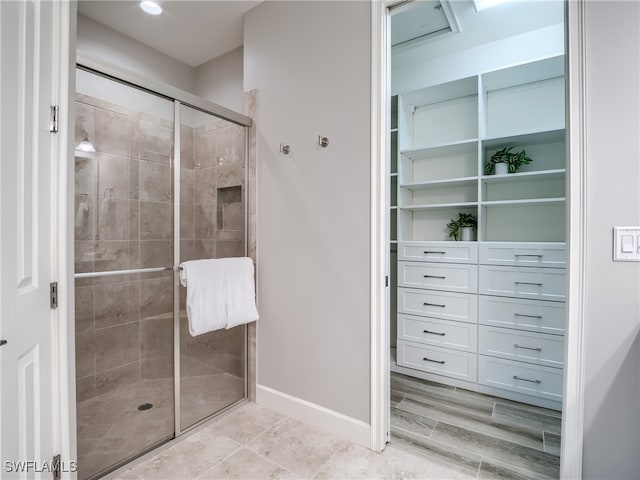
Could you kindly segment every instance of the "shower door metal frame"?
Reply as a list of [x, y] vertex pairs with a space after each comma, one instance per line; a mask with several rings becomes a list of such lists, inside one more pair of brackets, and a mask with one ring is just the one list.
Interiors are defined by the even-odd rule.
[[[177, 88], [151, 80], [127, 71], [78, 55], [76, 62], [76, 68], [111, 80], [165, 99], [173, 103], [174, 111], [174, 140], [171, 165], [173, 169], [172, 187], [173, 199], [173, 266], [98, 272], [75, 273], [73, 278], [83, 278], [141, 273], [173, 271], [174, 372], [174, 438], [178, 437], [242, 402], [246, 401], [248, 394], [248, 326], [244, 325], [243, 357], [244, 393], [243, 398], [205, 417], [184, 429], [181, 424], [180, 373], [180, 284], [179, 280], [180, 248], [180, 155], [181, 107], [185, 106], [235, 124], [244, 127], [245, 136], [244, 163], [244, 187], [242, 191], [242, 200], [244, 204], [244, 255], [248, 257], [249, 208], [249, 141], [252, 124], [251, 118], [222, 106], [205, 100]], [[127, 457], [101, 473], [112, 471], [166, 442], [158, 441], [133, 456]]]

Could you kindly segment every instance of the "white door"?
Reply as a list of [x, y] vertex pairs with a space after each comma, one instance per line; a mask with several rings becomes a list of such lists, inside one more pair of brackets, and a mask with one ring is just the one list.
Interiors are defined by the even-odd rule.
[[0, 135], [1, 151], [0, 174], [0, 339], [7, 341], [0, 349], [0, 419], [1, 427], [0, 450], [0, 478], [53, 478], [49, 470], [53, 455], [53, 404], [52, 386], [53, 364], [52, 325], [55, 318], [51, 309], [49, 294], [52, 266], [51, 244], [53, 231], [49, 221], [51, 200], [51, 165], [54, 136], [50, 131], [50, 107], [52, 95], [53, 1], [21, 0], [0, 2], [0, 60]]

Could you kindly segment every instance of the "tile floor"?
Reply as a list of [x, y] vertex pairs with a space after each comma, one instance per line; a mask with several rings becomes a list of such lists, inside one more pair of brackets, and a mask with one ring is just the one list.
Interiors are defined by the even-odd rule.
[[254, 403], [247, 403], [209, 424], [204, 428], [167, 449], [126, 470], [117, 472], [105, 478], [116, 480], [137, 480], [254, 479], [348, 479], [399, 478], [405, 479], [446, 478], [449, 473], [456, 474], [421, 456], [389, 446], [382, 454], [375, 453], [318, 429], [284, 416]]
[[539, 479], [558, 478], [560, 413], [411, 378], [392, 374], [392, 440], [383, 453], [376, 453], [253, 403], [246, 403], [171, 446], [107, 477], [112, 480], [299, 479]]

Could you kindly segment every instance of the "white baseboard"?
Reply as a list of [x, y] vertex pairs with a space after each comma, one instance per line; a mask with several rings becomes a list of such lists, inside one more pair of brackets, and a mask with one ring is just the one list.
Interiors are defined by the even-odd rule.
[[352, 442], [367, 448], [371, 448], [371, 425], [348, 416], [313, 403], [258, 384], [256, 388], [256, 403], [264, 406], [294, 419], [326, 431], [338, 437]]

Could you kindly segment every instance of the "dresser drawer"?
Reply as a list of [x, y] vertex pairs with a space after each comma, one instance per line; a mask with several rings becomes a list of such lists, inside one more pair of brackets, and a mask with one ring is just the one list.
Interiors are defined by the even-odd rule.
[[479, 263], [484, 264], [518, 266], [543, 267], [565, 268], [566, 264], [566, 247], [564, 243], [492, 243], [484, 242], [480, 245], [479, 254]]
[[473, 294], [463, 294], [422, 290], [416, 289], [398, 288], [397, 304], [399, 313], [422, 315], [442, 319], [473, 323], [477, 323], [477, 295]]
[[397, 325], [398, 339], [447, 348], [451, 348], [469, 352], [477, 352], [477, 325], [473, 324], [457, 322], [399, 314], [397, 318]]
[[479, 323], [491, 326], [504, 327], [550, 334], [563, 335], [565, 331], [565, 307], [564, 303], [535, 300], [526, 300], [503, 297], [498, 297], [479, 295]]
[[477, 355], [473, 353], [469, 353], [437, 347], [421, 345], [399, 340], [397, 343], [397, 365], [455, 378], [466, 381], [475, 382], [477, 377]]
[[423, 263], [415, 262], [398, 262], [398, 286], [422, 288], [467, 293], [477, 293], [477, 265], [455, 264]]
[[450, 263], [466, 263], [475, 264], [478, 260], [478, 244], [475, 242], [434, 242], [418, 243], [400, 242], [398, 248], [398, 260], [411, 261], [443, 262]]
[[559, 369], [525, 364], [518, 362], [478, 355], [478, 383], [486, 386], [504, 389], [525, 394], [557, 401], [562, 401], [563, 381], [563, 371]]
[[540, 365], [557, 368], [563, 368], [564, 350], [564, 338], [558, 336], [490, 327], [480, 325], [479, 333], [478, 353], [512, 360], [533, 363]]
[[556, 301], [565, 301], [566, 281], [564, 270], [557, 269], [522, 267], [510, 267], [489, 266], [481, 265], [479, 276], [479, 286], [481, 294]]

